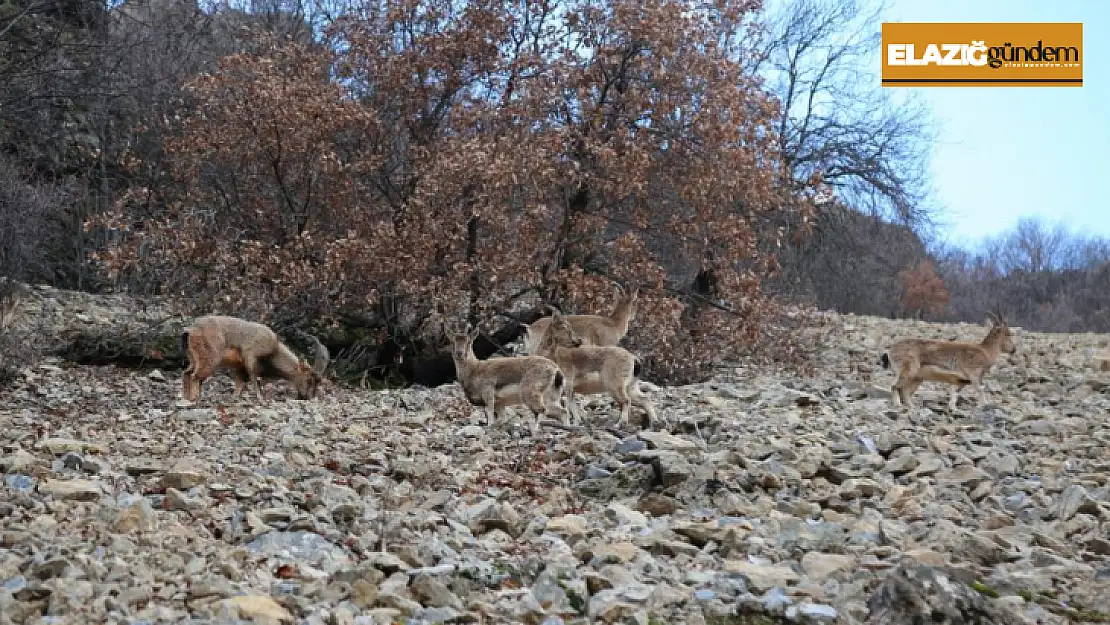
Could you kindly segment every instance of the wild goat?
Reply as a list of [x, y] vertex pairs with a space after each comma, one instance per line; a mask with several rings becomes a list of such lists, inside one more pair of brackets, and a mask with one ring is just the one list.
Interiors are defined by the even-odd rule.
[[502, 419], [505, 406], [525, 404], [531, 411], [537, 423], [530, 429], [537, 432], [539, 420], [550, 411], [556, 413], [563, 421], [563, 410], [557, 403], [565, 381], [564, 375], [556, 364], [549, 359], [538, 356], [523, 356], [477, 360], [473, 350], [473, 343], [478, 335], [478, 329], [451, 329], [452, 355], [458, 380], [467, 399], [472, 405], [484, 408], [489, 426]]
[[[603, 346], [615, 346], [627, 334], [633, 314], [633, 308], [638, 296], [638, 286], [634, 286], [627, 292], [618, 284], [614, 284], [619, 299], [610, 316], [592, 315], [570, 315], [566, 317], [574, 331], [586, 345]], [[526, 328], [523, 353], [535, 355], [552, 321], [550, 317], [542, 317]]]
[[984, 339], [979, 343], [917, 339], [908, 339], [892, 344], [883, 354], [879, 362], [886, 369], [893, 368], [898, 377], [892, 387], [892, 404], [909, 406], [911, 398], [923, 381], [937, 381], [955, 386], [950, 395], [949, 409], [954, 410], [961, 390], [968, 385], [976, 385], [979, 403], [984, 404], [983, 377], [997, 360], [1002, 352], [1013, 353], [1016, 349], [1012, 331], [1001, 316], [989, 313], [990, 330]]
[[539, 355], [552, 359], [566, 375], [564, 394], [567, 409], [578, 422], [582, 421], [574, 393], [592, 394], [609, 393], [621, 408], [617, 428], [628, 421], [633, 404], [646, 411], [650, 423], [656, 421], [656, 414], [650, 400], [639, 391], [638, 378], [641, 371], [641, 361], [630, 352], [618, 346], [595, 346], [585, 345], [583, 339], [577, 335], [567, 317], [553, 310], [550, 323], [539, 349]]
[[292, 352], [268, 326], [230, 316], [208, 315], [195, 320], [181, 335], [181, 345], [187, 356], [189, 363], [182, 377], [183, 396], [191, 402], [199, 399], [202, 383], [220, 368], [229, 368], [233, 373], [236, 385], [235, 396], [240, 396], [248, 383], [252, 383], [258, 396], [262, 398], [260, 378], [281, 378], [291, 381], [299, 399], [311, 399], [315, 397], [329, 361], [329, 351], [315, 337], [307, 336], [314, 343], [315, 361], [311, 367]]

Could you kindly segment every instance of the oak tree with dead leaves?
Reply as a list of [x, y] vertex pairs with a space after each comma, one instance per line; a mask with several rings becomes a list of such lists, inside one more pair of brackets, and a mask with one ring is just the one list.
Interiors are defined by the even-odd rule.
[[[122, 197], [117, 212], [101, 223], [119, 229], [122, 241], [100, 257], [115, 276], [152, 283], [206, 311], [214, 307], [264, 318], [368, 325], [424, 351], [436, 351], [444, 318], [463, 317], [489, 330], [505, 322], [502, 312], [519, 316], [551, 302], [566, 311], [599, 312], [612, 308], [611, 280], [641, 285], [641, 296], [627, 344], [643, 355], [652, 379], [682, 382], [703, 376], [717, 360], [753, 344], [774, 305], [759, 289], [776, 260], [756, 249], [756, 226], [774, 213], [793, 212], [791, 223], [804, 223], [812, 208], [808, 193], [788, 183], [775, 133], [776, 101], [750, 73], [738, 34], [750, 27], [758, 3], [734, 1], [493, 1], [408, 0], [362, 3], [333, 21], [322, 45], [306, 45], [262, 35], [250, 53], [234, 55], [187, 85], [192, 104], [166, 146], [177, 185], [155, 192], [159, 214], [138, 222], [131, 210], [139, 194]], [[712, 276], [713, 294], [690, 292], [694, 276]]]
[[921, 318], [923, 314], [940, 315], [945, 309], [949, 300], [949, 294], [944, 282], [937, 272], [932, 260], [924, 260], [911, 267], [899, 272], [899, 278], [903, 290], [901, 303], [904, 313], [916, 318]]

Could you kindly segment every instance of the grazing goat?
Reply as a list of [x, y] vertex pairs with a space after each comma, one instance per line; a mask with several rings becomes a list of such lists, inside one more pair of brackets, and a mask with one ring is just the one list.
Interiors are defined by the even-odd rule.
[[314, 343], [315, 361], [312, 367], [294, 354], [268, 326], [230, 316], [210, 315], [196, 319], [181, 335], [182, 350], [186, 352], [189, 363], [182, 377], [183, 394], [186, 399], [195, 402], [199, 397], [204, 380], [210, 377], [220, 368], [229, 368], [233, 372], [236, 386], [235, 397], [240, 396], [248, 383], [252, 383], [258, 396], [262, 398], [260, 377], [291, 380], [298, 399], [311, 399], [315, 397], [329, 361], [329, 351], [315, 337], [307, 336]]
[[968, 385], [976, 385], [979, 403], [984, 404], [983, 377], [997, 360], [1002, 352], [1012, 353], [1016, 350], [1012, 331], [1001, 316], [989, 313], [990, 331], [980, 343], [916, 339], [903, 340], [893, 344], [884, 352], [879, 362], [885, 369], [893, 368], [898, 377], [892, 387], [892, 403], [909, 407], [912, 396], [923, 381], [933, 381], [954, 385], [949, 400], [949, 409], [954, 410], [961, 390]]
[[538, 356], [523, 356], [477, 360], [473, 350], [473, 343], [478, 335], [478, 329], [451, 329], [452, 355], [458, 380], [466, 398], [472, 405], [484, 408], [489, 426], [502, 418], [506, 406], [524, 404], [532, 411], [535, 421], [532, 432], [538, 431], [539, 420], [550, 411], [560, 416], [560, 420], [564, 420], [558, 401], [565, 379], [564, 375], [556, 364], [549, 359]]
[[573, 393], [577, 391], [584, 394], [609, 393], [620, 407], [619, 427], [628, 421], [633, 404], [647, 412], [649, 425], [656, 420], [656, 414], [650, 400], [639, 391], [638, 378], [641, 371], [641, 363], [637, 357], [627, 350], [618, 346], [595, 346], [585, 345], [583, 340], [575, 332], [567, 317], [553, 310], [551, 322], [539, 347], [539, 354], [552, 359], [566, 375], [564, 394], [567, 409], [574, 418], [581, 422], [581, 415]]
[[[617, 305], [609, 316], [593, 315], [570, 315], [566, 317], [574, 331], [587, 345], [602, 346], [615, 346], [627, 334], [633, 314], [633, 308], [638, 296], [638, 286], [634, 286], [627, 292], [618, 284], [614, 284], [618, 295]], [[542, 317], [526, 328], [523, 353], [535, 355], [552, 321], [552, 317]]]

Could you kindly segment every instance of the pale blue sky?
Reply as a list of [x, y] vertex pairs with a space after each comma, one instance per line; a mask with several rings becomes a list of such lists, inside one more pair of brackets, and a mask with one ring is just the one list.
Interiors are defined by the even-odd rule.
[[[1110, 237], [1110, 210], [1102, 184], [1110, 179], [1110, 56], [1110, 2], [1098, 0], [892, 0], [884, 21], [927, 22], [1074, 22], [1083, 22], [1084, 84], [1081, 88], [914, 88], [930, 106], [941, 131], [933, 158], [933, 185], [944, 211], [947, 237], [953, 243], [973, 244], [986, 235], [995, 235], [1013, 226], [1020, 217], [1039, 215], [1051, 221], [1064, 221], [1073, 231]], [[875, 65], [876, 82], [881, 70]]]

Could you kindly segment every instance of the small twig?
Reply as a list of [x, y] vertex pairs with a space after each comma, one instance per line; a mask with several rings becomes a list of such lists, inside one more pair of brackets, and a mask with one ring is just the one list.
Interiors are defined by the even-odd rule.
[[517, 317], [506, 312], [497, 312], [493, 314], [496, 317], [500, 317], [508, 319], [522, 326], [526, 326], [526, 324]]
[[483, 334], [484, 338], [496, 347], [499, 353], [503, 354], [502, 355], [511, 357], [513, 354], [507, 351], [504, 346], [499, 343], [491, 337]]
[[38, 8], [35, 3], [29, 3], [25, 9], [12, 19], [9, 23], [0, 33], [0, 39], [19, 22], [23, 18], [30, 13], [32, 9]]
[[550, 427], [570, 432], [581, 432], [585, 429], [580, 426], [570, 425], [554, 420], [547, 419], [540, 421], [540, 425], [544, 427]]
[[626, 435], [620, 430], [619, 430], [614, 426], [608, 426], [601, 429], [613, 435], [619, 439], [621, 439]]
[[706, 447], [708, 447], [708, 443], [702, 434], [696, 418], [693, 421], [695, 432], [698, 437]]
[[[739, 315], [740, 313], [711, 299], [697, 293], [692, 292], [688, 289], [671, 287], [664, 284], [662, 288], [663, 290], [672, 294], [688, 297], [727, 313], [735, 315]], [[621, 282], [615, 276], [603, 271], [595, 271], [595, 273], [621, 285]]]
[[378, 548], [378, 552], [386, 552], [386, 536], [388, 508], [388, 499], [391, 493], [394, 481], [390, 478], [383, 492], [381, 502], [381, 518]]

